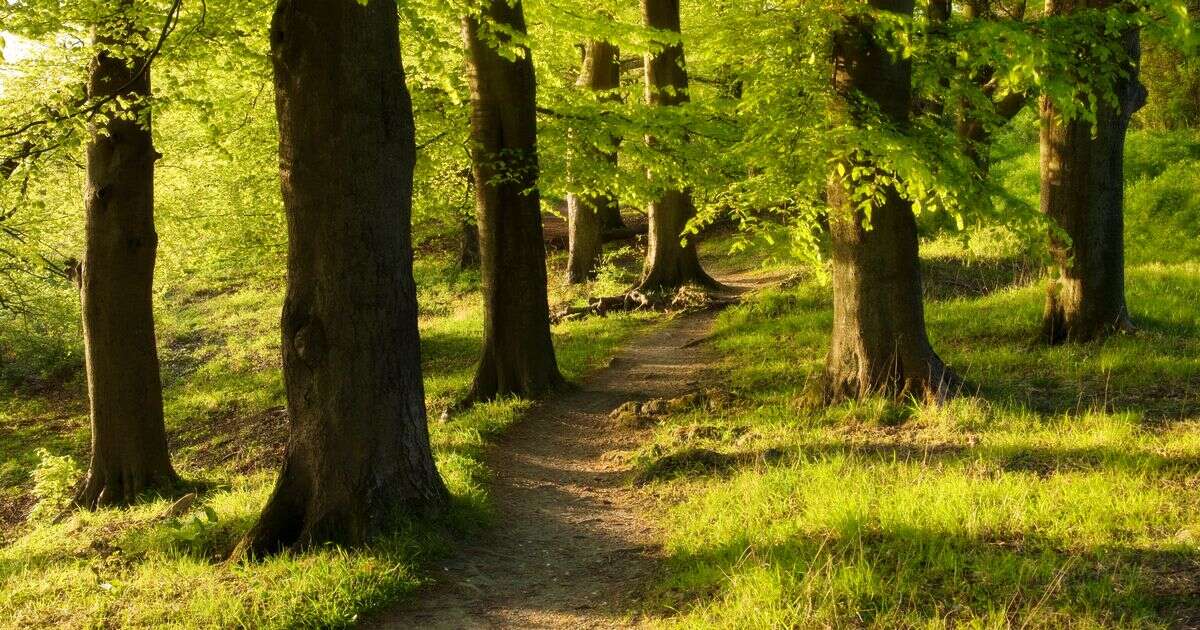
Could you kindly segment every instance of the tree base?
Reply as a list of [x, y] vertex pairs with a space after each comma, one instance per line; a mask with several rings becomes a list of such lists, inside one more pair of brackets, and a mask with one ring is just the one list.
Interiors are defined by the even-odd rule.
[[1138, 330], [1131, 320], [1127, 308], [1121, 307], [1116, 315], [1110, 318], [1092, 318], [1068, 317], [1062, 307], [1056, 305], [1051, 301], [1047, 305], [1040, 334], [1041, 341], [1050, 346], [1062, 345], [1070, 343], [1085, 343], [1101, 340], [1112, 336], [1136, 334]]
[[171, 497], [177, 494], [186, 487], [181, 479], [171, 470], [149, 473], [128, 468], [119, 468], [99, 474], [94, 470], [90, 471], [72, 500], [74, 505], [85, 510], [132, 505], [152, 495]]
[[884, 365], [827, 365], [817, 390], [821, 402], [826, 405], [853, 400], [862, 400], [874, 396], [894, 400], [914, 399], [925, 403], [942, 404], [959, 395], [966, 386], [966, 382], [934, 355], [919, 363], [902, 365], [899, 361], [891, 361]]

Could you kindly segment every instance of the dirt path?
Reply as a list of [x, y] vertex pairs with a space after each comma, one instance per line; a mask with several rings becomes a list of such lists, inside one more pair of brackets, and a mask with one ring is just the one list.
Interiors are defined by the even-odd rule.
[[440, 563], [438, 582], [392, 610], [363, 625], [374, 628], [622, 628], [638, 625], [628, 616], [661, 557], [657, 532], [639, 516], [647, 509], [636, 490], [627, 486], [627, 471], [611, 453], [632, 450], [646, 437], [646, 432], [620, 427], [608, 417], [611, 411], [626, 401], [676, 397], [699, 388], [701, 374], [715, 359], [707, 344], [690, 343], [709, 335], [715, 313], [684, 315], [633, 341], [604, 368], [583, 381], [581, 387], [538, 404], [492, 446], [486, 460], [494, 475], [490, 494], [498, 512], [495, 528], [463, 546], [452, 559]]

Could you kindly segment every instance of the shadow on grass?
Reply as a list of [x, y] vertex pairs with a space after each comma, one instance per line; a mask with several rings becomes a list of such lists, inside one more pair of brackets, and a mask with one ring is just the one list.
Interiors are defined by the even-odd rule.
[[[743, 605], [756, 606], [784, 601], [789, 605], [774, 622], [794, 627], [832, 626], [879, 627], [970, 626], [1003, 622], [1012, 627], [1099, 625], [1194, 627], [1200, 622], [1200, 551], [1192, 548], [1150, 549], [1116, 545], [1065, 549], [1061, 542], [1019, 532], [999, 532], [985, 537], [921, 528], [880, 529], [859, 523], [850, 523], [826, 536], [797, 536], [777, 545], [759, 546], [746, 537], [699, 553], [678, 553], [668, 561], [676, 581], [666, 584], [659, 597], [662, 607], [685, 611], [723, 593]], [[762, 569], [782, 586], [783, 592], [746, 592], [761, 583], [746, 574]]]
[[925, 299], [932, 301], [983, 297], [1008, 288], [1027, 285], [1039, 277], [1043, 269], [1024, 257], [968, 260], [960, 257], [938, 256], [922, 258], [921, 269]]

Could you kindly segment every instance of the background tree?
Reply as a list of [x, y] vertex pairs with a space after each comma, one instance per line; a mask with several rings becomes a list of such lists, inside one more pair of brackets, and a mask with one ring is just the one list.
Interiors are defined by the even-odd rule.
[[96, 119], [87, 148], [86, 221], [86, 245], [79, 277], [86, 367], [92, 429], [91, 462], [84, 482], [75, 499], [86, 508], [128, 503], [147, 490], [164, 490], [179, 483], [169, 458], [164, 422], [161, 377], [155, 337], [152, 292], [158, 238], [154, 223], [154, 188], [155, 162], [161, 157], [152, 145], [150, 99], [150, 52], [144, 48], [146, 33], [133, 22], [131, 1], [124, 0], [113, 8], [113, 13], [95, 27], [97, 52], [91, 67], [87, 96], [90, 101], [103, 104], [104, 115]]
[[[878, 394], [896, 397], [905, 395], [941, 399], [950, 394], [959, 381], [930, 346], [925, 327], [917, 227], [911, 203], [898, 192], [894, 176], [878, 169], [867, 152], [858, 152], [859, 158], [840, 163], [828, 189], [832, 251], [833, 326], [825, 376], [826, 399], [857, 398]], [[912, 94], [911, 64], [890, 52], [875, 32], [875, 17], [868, 13], [850, 15], [845, 26], [834, 36], [834, 88], [848, 106], [850, 119], [859, 125], [868, 124], [877, 110], [882, 122], [903, 134], [909, 122]], [[915, 4], [910, 0], [872, 0], [870, 7], [883, 15], [911, 16]], [[851, 188], [852, 180], [841, 175], [848, 171], [862, 175]]]
[[471, 95], [471, 141], [481, 259], [482, 289], [485, 308], [483, 350], [468, 402], [486, 400], [505, 395], [535, 395], [559, 385], [563, 380], [557, 366], [550, 333], [546, 264], [538, 184], [536, 86], [531, 54], [523, 39], [526, 31], [521, 1], [488, 0], [481, 15], [464, 17], [462, 31], [468, 58], [468, 70]]
[[[568, 194], [569, 251], [567, 266], [568, 282], [581, 284], [592, 277], [603, 246], [605, 232], [623, 228], [619, 201], [611, 191], [582, 191]], [[600, 40], [591, 40], [585, 46], [583, 65], [577, 84], [582, 89], [597, 93], [601, 99], [619, 99], [620, 75], [619, 49], [611, 43]], [[577, 160], [606, 160], [615, 166], [618, 158], [614, 147], [597, 147], [587, 137], [580, 139]], [[616, 145], [616, 138], [612, 138], [612, 144]]]
[[259, 554], [323, 543], [357, 544], [390, 525], [398, 514], [441, 510], [448, 497], [432, 458], [425, 412], [410, 229], [415, 148], [413, 112], [400, 59], [396, 4], [388, 0], [372, 0], [366, 4], [317, 0], [280, 0], [271, 28], [283, 197], [288, 220], [288, 285], [282, 318], [282, 356], [291, 432], [280, 478], [261, 516], [242, 544], [242, 549]]
[[[1125, 300], [1124, 249], [1124, 145], [1131, 116], [1146, 103], [1146, 91], [1138, 79], [1138, 64], [1140, 56], [1139, 32], [1129, 27], [1117, 35], [1128, 63], [1112, 84], [1111, 93], [1099, 93], [1094, 122], [1062, 110], [1054, 98], [1044, 97], [1041, 103], [1041, 209], [1053, 223], [1049, 247], [1057, 268], [1057, 276], [1049, 284], [1042, 328], [1043, 339], [1052, 344], [1066, 341], [1083, 342], [1133, 328]], [[1109, 0], [1091, 3], [1086, 0], [1047, 0], [1047, 13], [1056, 17], [1080, 10], [1109, 7]], [[1098, 37], [1113, 37], [1097, 29]]]
[[[649, 291], [677, 288], [687, 284], [716, 287], [717, 283], [701, 268], [694, 236], [682, 241], [685, 228], [697, 213], [690, 191], [681, 189], [667, 189], [649, 204], [649, 232], [645, 268], [638, 290]], [[672, 34], [673, 38], [657, 43], [662, 47], [645, 55], [646, 101], [652, 106], [673, 107], [689, 101], [689, 86], [681, 39], [680, 0], [641, 0], [644, 23], [647, 27]]]

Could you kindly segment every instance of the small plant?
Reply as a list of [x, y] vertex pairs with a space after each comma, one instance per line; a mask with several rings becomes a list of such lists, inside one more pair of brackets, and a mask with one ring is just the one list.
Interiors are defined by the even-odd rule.
[[171, 528], [173, 537], [178, 542], [188, 546], [193, 546], [209, 537], [219, 520], [216, 511], [210, 506], [204, 506], [202, 515], [193, 515], [188, 519], [172, 518], [166, 523]]
[[616, 294], [625, 291], [637, 277], [621, 264], [623, 259], [637, 256], [635, 250], [629, 246], [624, 246], [602, 254], [598, 262], [596, 272], [595, 291], [600, 295]]
[[68, 455], [56, 456], [43, 448], [36, 451], [40, 461], [31, 474], [33, 482], [33, 493], [37, 501], [29, 516], [31, 521], [42, 521], [54, 518], [67, 508], [71, 500], [71, 492], [76, 481], [79, 477], [80, 471], [74, 459]]

